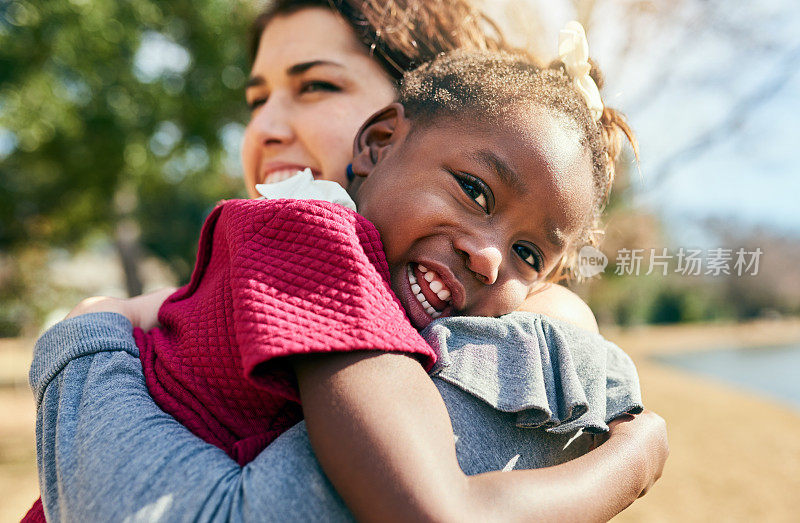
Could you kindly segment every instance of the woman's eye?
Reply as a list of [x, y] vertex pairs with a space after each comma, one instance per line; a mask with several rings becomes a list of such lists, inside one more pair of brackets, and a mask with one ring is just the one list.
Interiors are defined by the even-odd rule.
[[309, 93], [322, 91], [329, 92], [337, 92], [341, 90], [339, 87], [329, 82], [321, 81], [310, 81], [302, 84], [300, 88], [300, 94]]
[[486, 190], [476, 181], [471, 180], [465, 177], [456, 176], [456, 179], [463, 191], [483, 209], [487, 214], [489, 211], [488, 202], [486, 192]]
[[264, 97], [260, 97], [262, 98], [257, 98], [251, 101], [247, 102], [248, 108], [252, 111], [265, 104], [268, 98]]
[[527, 264], [534, 268], [537, 272], [541, 272], [542, 264], [541, 256], [534, 250], [522, 244], [515, 244], [513, 248], [516, 254]]

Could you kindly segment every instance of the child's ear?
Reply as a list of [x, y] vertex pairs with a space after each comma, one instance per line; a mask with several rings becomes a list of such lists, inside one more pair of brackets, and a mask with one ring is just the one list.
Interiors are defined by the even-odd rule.
[[354, 149], [352, 166], [354, 174], [358, 176], [367, 176], [390, 148], [400, 140], [408, 131], [410, 124], [404, 113], [403, 105], [395, 102], [373, 114], [362, 126], [356, 136], [354, 143]]

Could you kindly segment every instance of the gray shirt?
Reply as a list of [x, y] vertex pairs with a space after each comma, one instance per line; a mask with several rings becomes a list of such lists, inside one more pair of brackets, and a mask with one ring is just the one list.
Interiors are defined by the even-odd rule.
[[[250, 463], [241, 468], [221, 450], [202, 441], [157, 407], [148, 394], [128, 320], [114, 313], [98, 313], [71, 318], [52, 327], [37, 341], [30, 377], [37, 404], [37, 456], [43, 502], [48, 520], [113, 521], [233, 520], [344, 521], [353, 519], [318, 465], [302, 422], [283, 434]], [[596, 335], [540, 315], [515, 313], [501, 318], [447, 318], [433, 323], [423, 334], [441, 356], [433, 377], [451, 416], [460, 466], [468, 474], [512, 468], [534, 468], [558, 464], [586, 453], [590, 441], [584, 431], [606, 431], [606, 423], [621, 413], [642, 410], [638, 381], [633, 363], [619, 348]]]

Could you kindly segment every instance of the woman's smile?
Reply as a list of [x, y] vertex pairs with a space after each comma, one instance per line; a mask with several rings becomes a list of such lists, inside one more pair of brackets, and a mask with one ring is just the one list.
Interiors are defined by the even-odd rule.
[[310, 166], [295, 163], [295, 164], [280, 162], [270, 162], [262, 166], [261, 172], [256, 181], [257, 184], [265, 184], [276, 183], [292, 177], [308, 168], [311, 172], [315, 179], [321, 179], [321, 172], [317, 169]]

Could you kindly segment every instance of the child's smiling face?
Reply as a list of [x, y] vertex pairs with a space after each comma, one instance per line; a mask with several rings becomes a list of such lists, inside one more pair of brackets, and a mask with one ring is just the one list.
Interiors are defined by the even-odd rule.
[[516, 117], [508, 116], [502, 124], [483, 124], [472, 119], [443, 119], [413, 130], [400, 105], [394, 104], [368, 121], [357, 137], [353, 171], [366, 178], [354, 190], [359, 212], [373, 223], [380, 232], [390, 271], [392, 287], [416, 328], [422, 328], [441, 315], [499, 316], [519, 308], [533, 286], [554, 268], [570, 243], [582, 231], [591, 213], [594, 201], [591, 160], [588, 151], [581, 145], [579, 132], [569, 119], [537, 105]]

